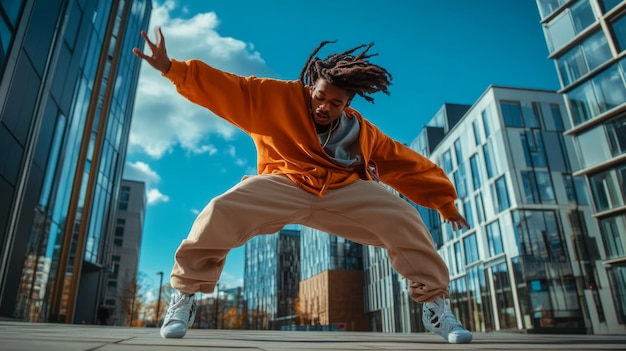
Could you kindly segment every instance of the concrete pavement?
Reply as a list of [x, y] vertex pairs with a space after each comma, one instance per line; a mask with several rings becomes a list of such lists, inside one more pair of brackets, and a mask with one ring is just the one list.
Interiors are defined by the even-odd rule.
[[360, 332], [312, 332], [278, 331], [222, 330], [190, 330], [184, 339], [161, 339], [157, 328], [137, 328], [106, 326], [33, 323], [9, 321], [0, 321], [0, 350], [7, 351], [151, 351], [213, 351], [217, 350], [234, 351], [292, 351], [319, 350], [330, 351], [359, 350], [570, 350], [626, 350], [626, 335], [549, 335], [506, 333], [474, 333], [474, 342], [464, 345], [452, 345], [445, 342], [437, 335], [420, 333], [408, 334]]

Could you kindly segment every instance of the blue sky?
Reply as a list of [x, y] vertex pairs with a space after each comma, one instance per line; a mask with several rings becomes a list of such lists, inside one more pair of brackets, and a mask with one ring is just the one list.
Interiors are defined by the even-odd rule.
[[[324, 49], [319, 56], [342, 51], [364, 43], [376, 43], [371, 51], [380, 54], [371, 60], [386, 68], [393, 76], [390, 96], [374, 94], [375, 104], [356, 98], [352, 105], [393, 138], [409, 144], [444, 103], [473, 104], [490, 85], [556, 90], [559, 86], [554, 64], [550, 61], [535, 0], [386, 0], [345, 0], [329, 2], [233, 0], [154, 0], [149, 35], [154, 38], [154, 26], [162, 27], [170, 57], [181, 60], [200, 59], [218, 68], [238, 74], [296, 80], [309, 54], [322, 40], [339, 40], [336, 44]], [[197, 214], [210, 200], [238, 182], [243, 175], [256, 173], [256, 152], [248, 136], [208, 111], [192, 104], [178, 95], [170, 82], [144, 63], [141, 72], [125, 170], [125, 178], [146, 181], [149, 202], [146, 213], [139, 267], [146, 285], [158, 287], [158, 271], [164, 271], [166, 283], [174, 261], [174, 253], [181, 240], [185, 238]], [[222, 286], [233, 287], [243, 285], [243, 247], [231, 250], [220, 282]]]

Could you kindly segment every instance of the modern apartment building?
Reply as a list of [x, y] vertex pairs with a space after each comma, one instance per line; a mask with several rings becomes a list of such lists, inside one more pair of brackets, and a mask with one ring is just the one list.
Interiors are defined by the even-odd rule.
[[[409, 282], [394, 270], [384, 249], [370, 246], [364, 248], [365, 252], [363, 260], [366, 277], [365, 294], [365, 308], [371, 319], [371, 331], [394, 332], [421, 332], [425, 331], [421, 318], [421, 304], [414, 302], [409, 295]], [[425, 126], [419, 137], [413, 141], [411, 148], [423, 155], [428, 156], [436, 148], [447, 132], [457, 124], [472, 105], [467, 105], [446, 103], [435, 115], [429, 125]], [[442, 222], [440, 216], [437, 212], [418, 206], [390, 187], [386, 186], [389, 191], [404, 199], [417, 209], [430, 232], [436, 248], [441, 248], [444, 243]]]
[[144, 182], [132, 181], [122, 179], [120, 194], [118, 200], [117, 211], [113, 233], [113, 243], [111, 261], [107, 265], [108, 269], [104, 271], [105, 287], [101, 305], [110, 311], [109, 324], [118, 325], [130, 325], [134, 299], [137, 293], [137, 272], [141, 246], [146, 205], [146, 191]]
[[[532, 332], [568, 332], [583, 333], [610, 329], [609, 323], [615, 323], [615, 315], [609, 316], [604, 313], [600, 297], [608, 292], [607, 281], [594, 277], [593, 268], [600, 268], [597, 228], [584, 184], [572, 171], [578, 167], [572, 138], [562, 133], [569, 128], [563, 96], [555, 92], [492, 86], [488, 88], [458, 122], [436, 116], [412, 144], [413, 148], [440, 165], [456, 186], [458, 197], [457, 206], [470, 223], [471, 230], [454, 231], [442, 221], [433, 231], [441, 234], [442, 243], [437, 248], [450, 268], [451, 280], [451, 307], [464, 325], [475, 331], [522, 330]], [[421, 147], [431, 131], [444, 135], [441, 140], [428, 148]]]
[[298, 292], [298, 284], [300, 280], [300, 229], [285, 228], [274, 234], [257, 236], [248, 241], [245, 246], [244, 287], [243, 291], [249, 323], [248, 324], [251, 329], [279, 329], [284, 325], [289, 325], [293, 324], [295, 316], [294, 308]]
[[365, 276], [363, 270], [363, 245], [309, 227], [303, 226], [301, 237], [301, 260], [302, 274], [299, 289], [298, 304], [304, 317], [303, 324], [311, 326], [319, 326], [328, 330], [341, 329], [363, 331], [371, 328], [368, 316], [365, 312], [363, 289], [365, 285]]
[[600, 231], [592, 235], [593, 241], [590, 245], [594, 257], [586, 271], [590, 276], [590, 284], [598, 302], [598, 323], [594, 325], [593, 332], [598, 333], [624, 332], [626, 325], [626, 57], [626, 1], [614, 0], [537, 0], [550, 58], [554, 61], [561, 85], [560, 93], [564, 94], [571, 122], [565, 134], [573, 138], [578, 161], [573, 176], [583, 177], [591, 193], [593, 214], [593, 220]]
[[140, 63], [132, 54], [131, 48], [143, 44], [139, 32], [147, 28], [152, 6], [150, 0], [13, 0], [0, 2], [0, 151], [0, 289], [0, 316], [40, 322], [82, 323], [92, 321], [102, 296], [104, 280], [110, 268], [116, 213]]

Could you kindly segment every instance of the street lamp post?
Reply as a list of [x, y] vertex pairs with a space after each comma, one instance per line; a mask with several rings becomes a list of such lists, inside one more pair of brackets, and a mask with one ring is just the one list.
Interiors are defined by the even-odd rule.
[[156, 273], [158, 275], [160, 275], [160, 280], [158, 296], [156, 312], [156, 326], [159, 327], [160, 303], [161, 305], [161, 294], [163, 282], [163, 274], [165, 274], [161, 271]]
[[217, 283], [215, 289], [216, 294], [215, 297], [215, 329], [219, 329], [219, 315], [218, 311], [219, 307], [219, 283]]

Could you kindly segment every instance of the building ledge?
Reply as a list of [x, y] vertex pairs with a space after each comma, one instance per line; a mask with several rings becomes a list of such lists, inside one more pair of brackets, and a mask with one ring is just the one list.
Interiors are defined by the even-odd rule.
[[595, 165], [594, 166], [582, 169], [573, 173], [574, 176], [580, 176], [587, 175], [611, 168], [615, 166], [626, 162], [626, 154], [622, 154]]
[[617, 259], [606, 260], [602, 262], [606, 265], [619, 265], [626, 264], [626, 256], [625, 257], [615, 258]]
[[624, 212], [626, 213], [626, 205], [622, 205], [624, 206], [619, 206], [615, 208], [608, 210], [596, 213], [593, 214], [593, 217], [597, 219], [600, 218], [609, 216]]

